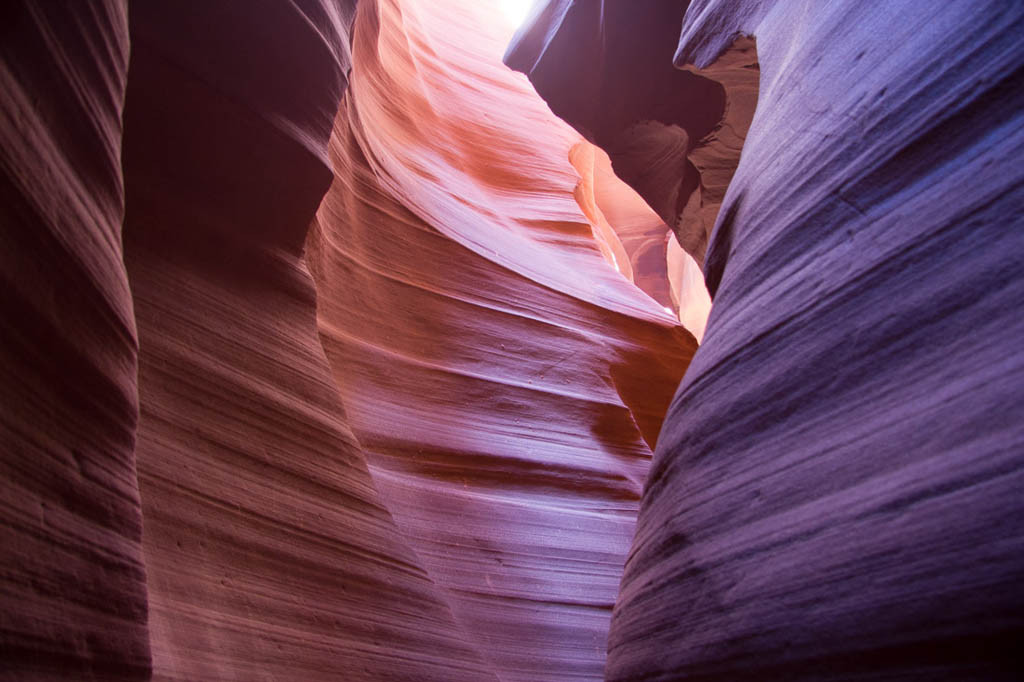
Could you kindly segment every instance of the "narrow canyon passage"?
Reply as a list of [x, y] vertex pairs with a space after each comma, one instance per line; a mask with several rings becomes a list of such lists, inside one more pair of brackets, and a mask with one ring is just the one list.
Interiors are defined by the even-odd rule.
[[[389, 0], [361, 7], [354, 24], [352, 79], [335, 123], [330, 149], [335, 181], [321, 205], [307, 243], [307, 260], [316, 283], [319, 329], [351, 426], [365, 453], [380, 495], [463, 627], [502, 680], [602, 679], [607, 630], [648, 464], [664, 411], [697, 344], [660, 304], [628, 281], [634, 265], [610, 223], [600, 220], [594, 186], [630, 191], [612, 176], [595, 179], [593, 151], [581, 176], [579, 146], [593, 147], [553, 116], [526, 81], [500, 62], [512, 30], [488, 3], [447, 0], [425, 3]], [[670, 304], [667, 270], [668, 228], [648, 209], [660, 228], [660, 257], [650, 276]]]
[[1015, 649], [1024, 636], [1024, 401], [1024, 173], [1023, 8], [1015, 2], [688, 0], [85, 0], [65, 3], [16, 0], [0, 8], [0, 312], [0, 680], [452, 682], [1020, 679]]

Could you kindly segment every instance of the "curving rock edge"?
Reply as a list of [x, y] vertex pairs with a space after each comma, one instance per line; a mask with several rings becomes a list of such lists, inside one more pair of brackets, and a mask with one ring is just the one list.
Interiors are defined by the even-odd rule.
[[515, 35], [490, 0], [206, 0], [201, 3], [112, 0], [52, 3], [17, 0], [0, 8], [0, 312], [0, 680], [590, 681], [1020, 679], [1016, 650], [1024, 634], [1024, 402], [1024, 327], [1023, 6], [1003, 0], [952, 3], [735, 0], [547, 0]]
[[[2, 153], [4, 296], [2, 451], [0, 678], [15, 680], [596, 680], [602, 676], [607, 629], [651, 451], [669, 400], [697, 345], [676, 318], [612, 267], [611, 253], [626, 254], [614, 230], [599, 230], [582, 206], [586, 191], [569, 155], [583, 140], [551, 115], [526, 82], [499, 63], [511, 30], [489, 25], [475, 3], [355, 2], [82, 2], [72, 8], [21, 1], [4, 8]], [[454, 68], [474, 78], [476, 90], [462, 86]]]
[[[675, 121], [679, 140], [714, 137], [696, 114], [723, 106], [691, 86], [689, 97], [670, 89], [652, 101], [645, 84], [666, 79], [669, 63], [728, 87], [722, 66], [739, 39], [755, 41], [760, 72], [757, 103], [734, 176], [709, 235], [703, 269], [714, 303], [704, 339], [673, 401], [653, 461], [609, 639], [608, 680], [1016, 679], [1021, 673], [1014, 651], [1024, 631], [1022, 532], [1024, 356], [1021, 352], [1024, 246], [1024, 193], [1022, 89], [1024, 9], [1017, 3], [834, 3], [729, 1], [651, 2], [640, 12], [629, 2], [577, 3], [553, 0], [539, 8], [511, 46], [505, 60], [526, 74], [559, 115], [614, 154], [619, 137], [643, 117]], [[685, 178], [681, 170], [636, 188], [656, 210]], [[609, 89], [640, 106], [617, 119], [601, 106]], [[682, 246], [699, 257], [703, 248], [692, 232], [679, 235]], [[681, 30], [641, 31], [655, 16]], [[647, 147], [654, 168], [663, 149]]]

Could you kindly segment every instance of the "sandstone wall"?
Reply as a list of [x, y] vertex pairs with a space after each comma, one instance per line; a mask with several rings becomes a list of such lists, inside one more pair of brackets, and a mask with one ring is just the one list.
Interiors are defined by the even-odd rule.
[[[748, 101], [729, 94], [739, 48], [753, 40], [760, 71], [756, 109], [736, 168], [708, 237], [704, 273], [714, 304], [703, 341], [669, 410], [644, 493], [637, 529], [613, 620], [607, 674], [608, 680], [1012, 679], [1021, 673], [1013, 652], [1024, 630], [1021, 543], [1024, 355], [1021, 351], [1024, 247], [1022, 88], [1024, 14], [1019, 3], [667, 1], [647, 3], [550, 1], [509, 51], [508, 62], [527, 72], [557, 113], [615, 154], [617, 143], [660, 125], [634, 152], [655, 168], [675, 139], [692, 164], [633, 184], [656, 210], [686, 187], [702, 151], [729, 132], [730, 108]], [[700, 257], [700, 232], [679, 230], [681, 246]], [[684, 77], [688, 72], [720, 85], [720, 89]], [[611, 92], [628, 103], [604, 108]], [[680, 75], [668, 74], [673, 56]], [[653, 96], [650, 83], [667, 84]]]

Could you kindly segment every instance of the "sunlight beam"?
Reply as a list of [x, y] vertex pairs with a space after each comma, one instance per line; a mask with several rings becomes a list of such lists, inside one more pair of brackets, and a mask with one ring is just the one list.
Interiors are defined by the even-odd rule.
[[500, 0], [500, 4], [502, 11], [510, 23], [517, 27], [521, 25], [526, 18], [533, 4], [533, 0]]

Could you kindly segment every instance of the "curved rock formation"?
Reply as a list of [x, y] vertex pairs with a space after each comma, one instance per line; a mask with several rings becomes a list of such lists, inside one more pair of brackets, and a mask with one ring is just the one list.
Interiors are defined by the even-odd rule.
[[[704, 269], [714, 305], [705, 338], [669, 410], [651, 471], [610, 635], [607, 680], [1013, 679], [1021, 674], [1013, 652], [1024, 631], [1022, 528], [1024, 470], [1020, 301], [1024, 300], [1024, 201], [1022, 79], [1024, 12], [1016, 3], [832, 3], [702, 0], [687, 8], [675, 61], [695, 64], [706, 78], [726, 78], [737, 66], [718, 62], [740, 35], [755, 38], [761, 75], [758, 108], [711, 237]], [[602, 93], [623, 86], [623, 73], [662, 74], [676, 42], [659, 31], [632, 31], [674, 7], [681, 17], [687, 3], [579, 3], [551, 0], [509, 53], [560, 115], [601, 141]], [[679, 85], [658, 100], [693, 139], [707, 126], [682, 119], [707, 108], [707, 97]], [[668, 175], [639, 190], [653, 204], [680, 186]], [[699, 256], [700, 244], [683, 233], [682, 245]], [[642, 14], [630, 24], [610, 20], [628, 11]], [[649, 153], [668, 152], [670, 140], [660, 138]]]
[[[511, 28], [489, 25], [478, 3], [362, 2], [352, 98], [337, 111], [350, 74], [355, 3], [343, 1], [162, 3], [141, 1], [39, 7], [29, 2], [4, 9], [2, 122], [5, 312], [14, 323], [3, 339], [3, 615], [0, 623], [2, 679], [560, 680], [601, 678], [608, 623], [650, 456], [666, 407], [696, 344], [668, 313], [610, 266], [601, 253], [629, 258], [568, 156], [582, 138], [552, 116], [524, 79], [499, 64]], [[315, 285], [303, 252], [310, 223], [317, 226], [309, 240]]]
[[[495, 24], [480, 0], [258, 0], [19, 2], [0, 7], [0, 307], [0, 680], [392, 680], [423, 681], [700, 680], [1019, 679], [1014, 652], [1023, 635], [1024, 486], [1024, 316], [1024, 90], [1024, 7], [996, 0], [956, 3], [734, 0], [551, 0], [538, 6], [507, 57], [537, 86], [499, 64], [513, 27]], [[715, 303], [700, 350], [673, 313], [700, 337], [710, 291]]]
[[314, 288], [300, 254], [307, 227], [330, 180], [325, 147], [348, 69], [347, 32], [353, 8], [316, 2], [241, 4], [228, 0], [197, 5], [143, 3], [131, 13], [133, 44], [125, 123], [126, 255], [139, 326], [141, 415], [137, 451], [143, 508], [154, 677], [161, 680], [279, 679], [414, 680], [493, 680], [454, 622], [449, 608], [400, 534], [374, 488], [361, 450], [349, 428], [316, 333]]
[[607, 628], [650, 454], [666, 406], [696, 345], [691, 337], [654, 302], [606, 263], [578, 200], [583, 196], [569, 154], [582, 140], [554, 118], [523, 79], [499, 62], [509, 33], [491, 22], [480, 3], [449, 0], [427, 3], [382, 0], [361, 4], [356, 24], [351, 88], [336, 122], [331, 154], [336, 176], [309, 239], [308, 260], [317, 283], [320, 330], [354, 432], [364, 447], [382, 496], [453, 608], [456, 618], [503, 681], [601, 679]]
[[[574, 149], [574, 163], [589, 189], [597, 221], [603, 223], [621, 246], [618, 258], [613, 260], [616, 266], [640, 288], [669, 310], [676, 312], [684, 325], [698, 340], [702, 338], [711, 303], [700, 268], [692, 256], [684, 252], [666, 224], [637, 193], [615, 174], [607, 153], [590, 143], [581, 141]], [[717, 205], [706, 205], [701, 211], [711, 211], [712, 218], [717, 212]]]
[[125, 2], [60, 3], [6, 2], [0, 13], [0, 300], [3, 320], [0, 351], [0, 677], [13, 680], [72, 679], [139, 680], [148, 677], [149, 656], [139, 500], [133, 451], [137, 413], [135, 321], [121, 251], [123, 188], [120, 165], [121, 115], [128, 63], [128, 28]]
[[519, 31], [505, 58], [510, 67], [525, 72], [555, 113], [608, 153], [616, 174], [636, 190], [672, 230], [683, 248], [702, 263], [711, 229], [752, 117], [757, 94], [758, 64], [753, 41], [741, 35], [708, 73], [673, 69], [671, 58], [687, 3], [676, 0], [648, 0], [640, 12], [629, 2], [551, 0], [534, 11], [533, 28]]

